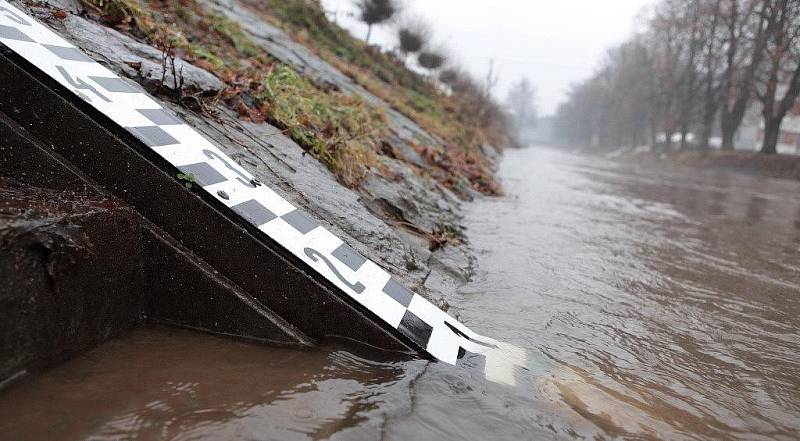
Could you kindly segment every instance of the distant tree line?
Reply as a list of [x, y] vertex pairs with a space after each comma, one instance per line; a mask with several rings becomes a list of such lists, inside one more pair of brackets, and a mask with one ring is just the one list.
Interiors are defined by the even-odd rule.
[[606, 60], [592, 77], [572, 87], [566, 102], [559, 107], [556, 117], [556, 133], [570, 143], [609, 146], [632, 146], [648, 144], [653, 146], [708, 149], [713, 132], [721, 132], [721, 149], [734, 149], [734, 137], [750, 107], [759, 104], [764, 132], [761, 153], [775, 153], [782, 121], [797, 100], [800, 89], [800, 0], [661, 0], [647, 19], [645, 29], [609, 52]]

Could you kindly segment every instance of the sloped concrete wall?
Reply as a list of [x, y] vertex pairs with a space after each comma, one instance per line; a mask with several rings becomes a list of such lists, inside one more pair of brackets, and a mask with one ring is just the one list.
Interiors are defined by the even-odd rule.
[[265, 307], [142, 216], [128, 204], [106, 193], [63, 158], [42, 145], [4, 113], [0, 112], [0, 250], [0, 354], [0, 388], [31, 373], [64, 360], [129, 330], [147, 320], [279, 345], [310, 346], [314, 341]]

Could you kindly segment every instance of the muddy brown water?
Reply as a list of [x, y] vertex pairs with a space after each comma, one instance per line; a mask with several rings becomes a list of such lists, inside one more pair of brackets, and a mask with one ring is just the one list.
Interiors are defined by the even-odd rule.
[[478, 439], [800, 439], [800, 183], [727, 172], [650, 166], [640, 168], [543, 149], [507, 152], [500, 171], [507, 197], [480, 200], [468, 206], [469, 237], [478, 256], [477, 277], [453, 299], [461, 319], [474, 330], [529, 350], [528, 369], [519, 371], [515, 387], [487, 382], [479, 371], [413, 359], [396, 359], [357, 347], [333, 343], [314, 351], [296, 351], [241, 343], [187, 331], [159, 328], [141, 328], [0, 395], [0, 438], [4, 440], [111, 440]]

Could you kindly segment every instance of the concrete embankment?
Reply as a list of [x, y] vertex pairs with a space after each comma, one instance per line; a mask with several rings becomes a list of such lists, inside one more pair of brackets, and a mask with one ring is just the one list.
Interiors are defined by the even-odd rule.
[[256, 300], [134, 209], [131, 205], [109, 194], [64, 159], [39, 143], [5, 114], [0, 113], [0, 249], [0, 272], [3, 276], [0, 302], [0, 379], [9, 380], [54, 364], [128, 330], [147, 320], [275, 344], [309, 346], [313, 341], [281, 318], [258, 305]]
[[[307, 346], [332, 335], [363, 341], [383, 349], [407, 351], [426, 342], [399, 338], [394, 331], [363, 317], [366, 312], [334, 295], [335, 288], [313, 278], [305, 267], [292, 256], [259, 238], [253, 228], [222, 213], [224, 206], [186, 189], [141, 149], [130, 147], [138, 141], [108, 125], [101, 116], [25, 69], [25, 62], [6, 52], [3, 59], [0, 116], [1, 177], [0, 236], [5, 252], [0, 267], [9, 276], [0, 293], [3, 309], [1, 381], [10, 380], [65, 359], [149, 319], [220, 334], [289, 345]], [[175, 113], [212, 142], [214, 146], [312, 217], [309, 221], [323, 226], [397, 277], [400, 282], [446, 310], [450, 294], [471, 276], [472, 256], [460, 236], [459, 198], [424, 172], [429, 165], [414, 148], [416, 142], [441, 142], [297, 44], [287, 56], [285, 46], [294, 44], [276, 29], [268, 38], [258, 35], [267, 23], [246, 26], [263, 49], [289, 63], [319, 68], [316, 73], [385, 107], [394, 130], [389, 155], [380, 156], [380, 172], [369, 175], [358, 189], [347, 188], [325, 167], [274, 125], [246, 120], [216, 101], [193, 103], [157, 95], [152, 99]], [[110, 69], [149, 88], [166, 84], [167, 71], [158, 69], [162, 54], [148, 45], [77, 15], [64, 14], [63, 5], [36, 4], [22, 9], [44, 21]], [[222, 82], [207, 71], [179, 60], [182, 78], [198, 99], [221, 92]], [[423, 323], [417, 324], [428, 339], [432, 330]], [[288, 295], [303, 295], [303, 303]]]

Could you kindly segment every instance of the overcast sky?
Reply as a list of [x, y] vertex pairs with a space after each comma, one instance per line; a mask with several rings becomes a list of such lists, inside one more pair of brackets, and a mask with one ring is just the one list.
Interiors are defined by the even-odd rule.
[[[427, 19], [434, 25], [435, 41], [445, 45], [467, 69], [480, 78], [485, 78], [491, 58], [495, 60], [495, 69], [500, 78], [497, 94], [504, 99], [509, 85], [524, 76], [529, 78], [538, 88], [538, 106], [541, 115], [551, 113], [564, 98], [569, 85], [588, 76], [603, 58], [607, 48], [621, 42], [634, 31], [637, 17], [643, 8], [651, 4], [653, 0], [497, 0], [493, 1], [463, 0], [404, 0], [408, 10]], [[336, 13], [337, 21], [362, 39], [367, 27], [346, 13], [354, 11], [352, 0], [321, 0], [327, 10]], [[390, 47], [396, 46], [396, 38], [388, 27], [373, 28], [372, 41]]]

